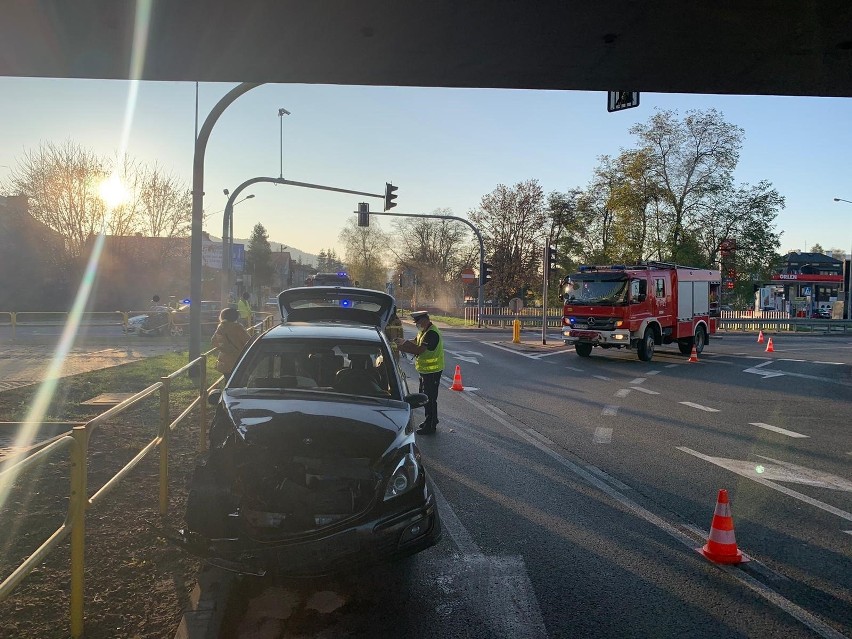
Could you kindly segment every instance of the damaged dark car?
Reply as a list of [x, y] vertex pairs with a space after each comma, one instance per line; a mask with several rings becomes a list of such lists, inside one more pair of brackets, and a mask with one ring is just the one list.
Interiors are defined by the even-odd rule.
[[416, 441], [414, 409], [426, 405], [426, 395], [409, 392], [404, 374], [395, 363], [383, 330], [394, 305], [393, 297], [377, 291], [336, 287], [290, 288], [278, 296], [282, 323], [260, 336], [244, 354], [222, 390], [211, 393], [210, 402], [217, 404], [210, 432], [210, 451], [198, 464], [189, 495], [183, 544], [218, 566], [249, 574], [262, 574], [268, 571], [296, 575], [321, 575], [408, 556], [434, 545], [442, 534], [439, 516]]

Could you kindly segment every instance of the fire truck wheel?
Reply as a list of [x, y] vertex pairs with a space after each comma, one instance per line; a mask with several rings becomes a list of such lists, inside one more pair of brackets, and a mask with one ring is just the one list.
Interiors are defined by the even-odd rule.
[[576, 343], [575, 346], [576, 353], [581, 357], [589, 357], [591, 353], [593, 346], [587, 343]]
[[649, 327], [645, 332], [642, 340], [638, 346], [638, 356], [641, 361], [651, 361], [653, 356], [655, 343], [653, 329]]
[[701, 326], [697, 328], [694, 339], [694, 343], [696, 350], [698, 354], [702, 353], [705, 346], [707, 342], [706, 333], [703, 327]]

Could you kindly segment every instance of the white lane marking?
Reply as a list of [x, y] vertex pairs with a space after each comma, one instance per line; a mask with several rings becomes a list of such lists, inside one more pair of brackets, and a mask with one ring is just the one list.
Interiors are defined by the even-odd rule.
[[593, 439], [593, 443], [598, 444], [607, 444], [611, 443], [613, 430], [612, 428], [607, 428], [599, 427], [595, 429]]
[[557, 444], [551, 440], [541, 433], [532, 428], [528, 428], [527, 432], [549, 446], [557, 447]]
[[653, 370], [646, 373], [646, 375], [651, 376], [659, 374], [662, 371], [657, 370]]
[[720, 412], [719, 410], [691, 402], [678, 402], [681, 404], [701, 410], [707, 412]]
[[743, 469], [742, 464], [738, 465], [729, 462], [735, 462], [739, 460], [727, 460], [706, 455], [685, 447], [676, 447], [677, 449], [721, 467], [725, 468], [731, 472], [804, 502], [849, 521], [852, 521], [852, 514], [771, 481], [765, 479], [756, 473], [754, 463], [743, 462], [750, 465], [750, 471]]
[[646, 377], [640, 377], [634, 379], [629, 382], [631, 384], [641, 384], [645, 382], [646, 381]]
[[477, 357], [482, 357], [481, 353], [470, 351], [455, 351], [445, 348], [445, 352], [450, 355], [456, 359], [470, 363], [479, 364]]
[[586, 465], [585, 468], [591, 472], [597, 475], [619, 490], [625, 491], [632, 490], [631, 486], [626, 485], [594, 465]]
[[852, 535], [852, 530], [847, 530], [842, 532], [844, 532], [844, 533]]
[[635, 386], [631, 389], [637, 391], [647, 394], [652, 395], [658, 395], [661, 393], [639, 386]]
[[503, 346], [498, 343], [492, 342], [482, 342], [493, 347], [513, 354], [532, 359], [536, 359], [536, 355], [527, 354], [511, 348]]
[[607, 416], [616, 416], [618, 412], [619, 407], [615, 405], [606, 405], [602, 410], [602, 415]]
[[434, 493], [440, 514], [441, 523], [444, 527], [461, 553], [467, 556], [482, 556], [483, 554], [480, 549], [459, 519], [454, 511], [433, 480], [431, 486]]
[[594, 378], [605, 381], [611, 381], [611, 378], [606, 376], [600, 375], [593, 375]]
[[679, 366], [679, 364], [668, 364], [670, 365], [666, 365], [665, 368], [671, 368]]
[[[570, 471], [623, 505], [635, 514], [658, 528], [690, 549], [695, 550], [695, 540], [665, 520], [646, 509], [598, 477], [577, 465], [523, 431], [520, 427], [494, 414], [489, 410], [490, 406], [472, 393], [460, 396], [484, 413], [492, 416], [495, 420]], [[784, 597], [737, 567], [714, 563], [713, 566], [729, 575], [818, 634], [825, 639], [847, 639], [814, 615]]]
[[847, 492], [852, 492], [852, 482], [835, 475], [801, 466], [788, 462], [757, 454], [756, 456], [779, 465], [780, 469], [774, 469], [775, 474], [781, 474], [781, 477], [767, 477], [767, 479], [776, 479], [780, 481], [787, 481]]
[[563, 353], [566, 351], [562, 350], [556, 350], [558, 351], [549, 352], [532, 356], [536, 359], [540, 359], [554, 355], [558, 355]]
[[750, 373], [753, 375], [760, 375], [764, 379], [768, 379], [771, 377], [783, 377], [785, 374], [778, 371], [766, 371], [762, 368], [767, 365], [772, 363], [772, 360], [769, 361], [750, 368], [744, 368], [742, 373]]
[[576, 372], [584, 372], [584, 369], [570, 366], [566, 366], [565, 368]]
[[808, 360], [801, 359], [797, 359], [781, 358], [777, 360], [783, 362], [805, 362]]
[[764, 429], [776, 432], [795, 438], [809, 438], [809, 436], [775, 426], [760, 422], [750, 423], [750, 424]]
[[630, 392], [633, 389], [627, 388], [622, 388], [624, 389], [620, 389], [615, 393], [616, 397], [622, 398], [627, 397]]
[[815, 361], [811, 363], [817, 364], [830, 365], [843, 365], [843, 363], [839, 362], [816, 361]]

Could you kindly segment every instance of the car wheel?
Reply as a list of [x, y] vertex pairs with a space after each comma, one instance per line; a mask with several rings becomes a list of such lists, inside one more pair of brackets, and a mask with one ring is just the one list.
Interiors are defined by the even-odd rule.
[[593, 345], [586, 343], [575, 343], [575, 350], [579, 357], [589, 357], [592, 351]]
[[641, 361], [649, 362], [653, 358], [655, 342], [654, 339], [654, 333], [652, 328], [648, 327], [645, 332], [643, 338], [638, 347], [638, 356]]
[[702, 353], [705, 346], [707, 342], [707, 338], [705, 330], [701, 325], [696, 330], [694, 341], [695, 349], [698, 354]]

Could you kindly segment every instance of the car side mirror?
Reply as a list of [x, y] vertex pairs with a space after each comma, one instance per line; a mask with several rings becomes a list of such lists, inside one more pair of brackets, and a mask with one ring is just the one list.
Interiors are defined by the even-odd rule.
[[425, 406], [429, 401], [428, 395], [421, 393], [413, 393], [405, 396], [404, 401], [409, 404], [411, 408], [417, 408]]
[[211, 391], [208, 395], [207, 400], [208, 404], [213, 405], [217, 405], [221, 400], [222, 391], [218, 389]]

